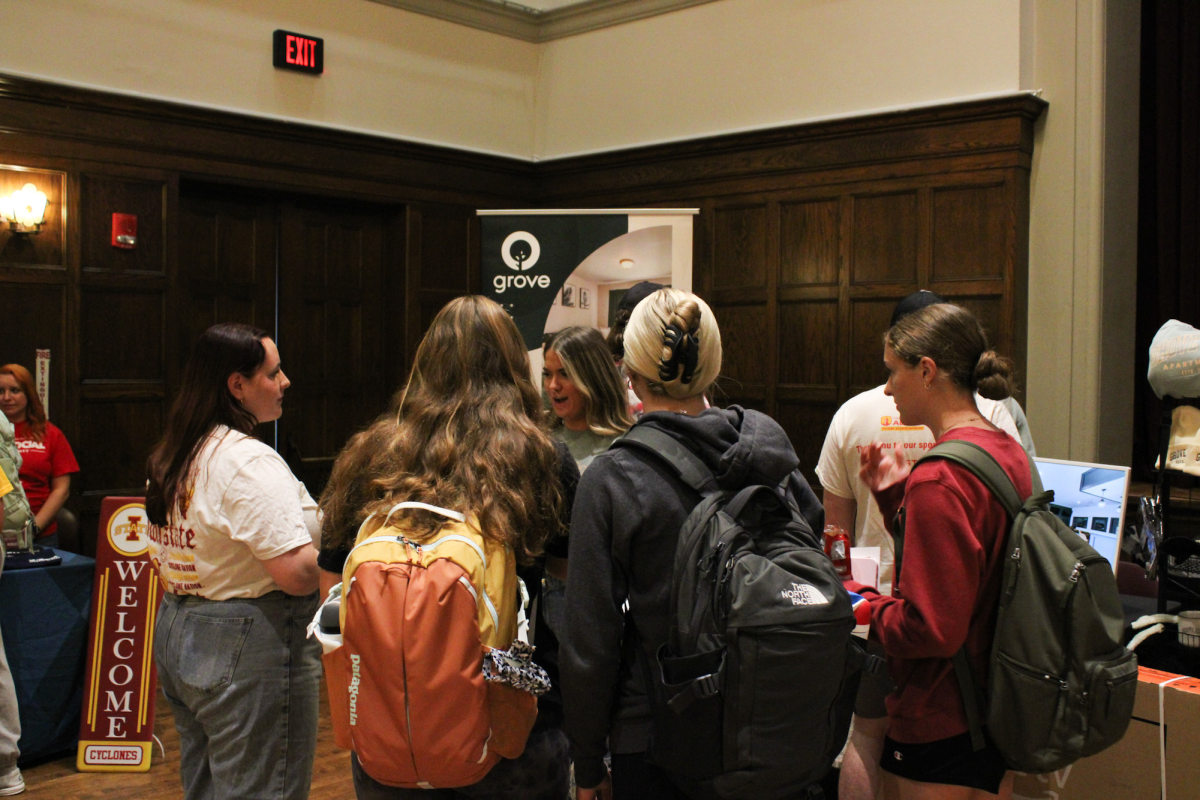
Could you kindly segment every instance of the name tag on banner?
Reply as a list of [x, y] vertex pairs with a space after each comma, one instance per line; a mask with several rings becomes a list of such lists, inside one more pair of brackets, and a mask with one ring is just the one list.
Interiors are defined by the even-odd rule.
[[90, 641], [77, 759], [78, 771], [117, 772], [144, 772], [150, 769], [153, 738], [156, 674], [153, 656], [153, 631], [162, 592], [161, 582], [149, 558], [148, 524], [143, 499], [108, 497], [102, 501], [92, 605]]

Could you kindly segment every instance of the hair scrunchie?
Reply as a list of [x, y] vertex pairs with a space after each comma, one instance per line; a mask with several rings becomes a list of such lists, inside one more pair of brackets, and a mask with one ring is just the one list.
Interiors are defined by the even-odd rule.
[[674, 380], [682, 370], [681, 382], [686, 385], [691, 382], [698, 363], [699, 340], [697, 334], [687, 333], [677, 324], [668, 324], [664, 331], [662, 356], [660, 360], [659, 373], [660, 380], [667, 382]]

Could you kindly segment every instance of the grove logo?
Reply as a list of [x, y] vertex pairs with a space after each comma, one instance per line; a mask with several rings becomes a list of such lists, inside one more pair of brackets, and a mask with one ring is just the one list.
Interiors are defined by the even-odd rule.
[[501, 256], [505, 264], [515, 271], [525, 271], [533, 267], [540, 258], [540, 243], [533, 234], [523, 231], [517, 231], [510, 234], [504, 241], [501, 247]]
[[117, 553], [126, 556], [137, 556], [146, 552], [149, 546], [149, 539], [147, 535], [147, 519], [144, 505], [140, 503], [133, 503], [121, 507], [114, 513], [109, 522], [107, 534], [110, 542]]
[[[529, 270], [537, 263], [540, 257], [540, 243], [533, 234], [523, 231], [516, 231], [507, 236], [501, 246], [501, 258], [508, 267], [519, 273]], [[496, 275], [492, 281], [497, 294], [505, 292], [509, 288], [550, 288], [550, 279], [548, 275]]]

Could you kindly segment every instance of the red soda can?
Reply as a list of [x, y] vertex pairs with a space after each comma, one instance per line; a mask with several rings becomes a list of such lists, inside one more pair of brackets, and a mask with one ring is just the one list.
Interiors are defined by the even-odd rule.
[[845, 530], [835, 525], [825, 525], [824, 534], [824, 545], [825, 553], [830, 559], [837, 572], [842, 579], [847, 579], [851, 577], [850, 547], [850, 540]]

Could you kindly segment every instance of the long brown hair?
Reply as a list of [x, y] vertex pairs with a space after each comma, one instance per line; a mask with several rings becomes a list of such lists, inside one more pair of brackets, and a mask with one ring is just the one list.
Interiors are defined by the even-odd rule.
[[187, 482], [195, 456], [212, 430], [222, 424], [244, 434], [250, 434], [256, 423], [255, 417], [236, 400], [228, 389], [228, 377], [236, 372], [248, 378], [265, 362], [266, 351], [262, 341], [269, 335], [259, 328], [239, 323], [223, 323], [208, 328], [195, 343], [167, 421], [166, 431], [149, 456], [147, 470], [149, 477], [146, 500], [147, 517], [150, 523], [161, 526], [168, 524], [170, 516], [177, 510], [186, 513]]
[[[602, 436], [611, 436], [625, 433], [636, 422], [630, 412], [625, 384], [613, 360], [603, 337], [597, 329], [584, 326], [572, 326], [559, 331], [543, 345], [543, 353], [553, 351], [559, 356], [567, 376], [583, 396], [586, 422], [592, 432]], [[546, 417], [552, 430], [562, 425], [562, 420], [551, 411]]]
[[32, 438], [39, 443], [43, 442], [46, 430], [47, 416], [43, 405], [30, 372], [24, 366], [14, 363], [0, 367], [0, 374], [8, 374], [14, 378], [27, 398], [26, 417]]
[[[542, 412], [541, 397], [530, 378], [528, 356], [516, 325], [497, 303], [481, 296], [461, 296], [438, 312], [417, 350], [408, 381], [393, 402], [393, 412], [353, 438], [339, 456], [320, 502], [325, 515], [323, 548], [344, 547], [354, 536], [354, 523], [374, 514], [384, 517], [395, 503], [406, 501], [424, 502], [475, 515], [483, 535], [512, 547], [518, 559], [526, 563], [541, 553], [545, 541], [561, 531], [561, 492], [558, 485], [558, 453], [551, 437], [538, 425]], [[418, 509], [397, 513], [415, 538], [431, 537], [444, 522], [444, 518]]]

